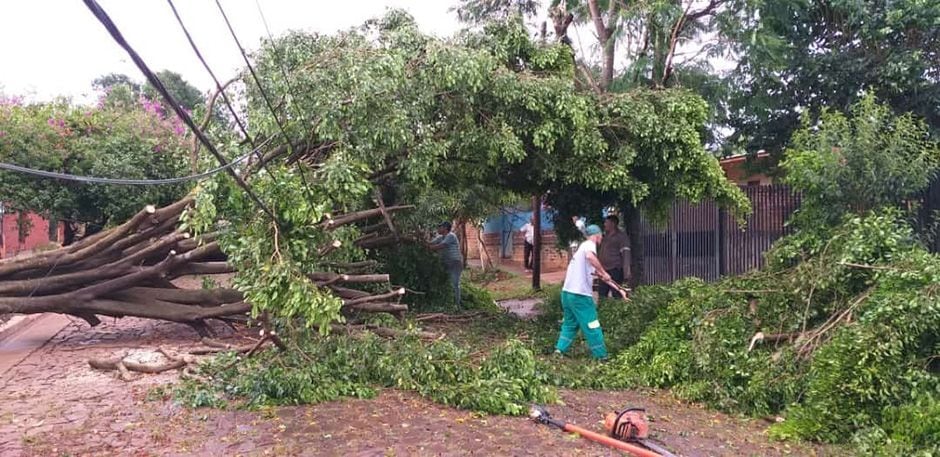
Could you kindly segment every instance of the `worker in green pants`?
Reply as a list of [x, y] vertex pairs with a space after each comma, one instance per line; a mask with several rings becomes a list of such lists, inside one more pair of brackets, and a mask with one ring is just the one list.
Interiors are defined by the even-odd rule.
[[573, 343], [579, 328], [584, 336], [593, 357], [600, 360], [606, 360], [608, 355], [593, 296], [593, 274], [610, 285], [626, 299], [626, 292], [613, 282], [609, 274], [604, 270], [597, 257], [597, 245], [602, 238], [602, 230], [596, 225], [590, 225], [585, 229], [586, 240], [578, 248], [568, 266], [561, 296], [564, 315], [559, 338], [555, 346], [555, 353], [564, 354]]

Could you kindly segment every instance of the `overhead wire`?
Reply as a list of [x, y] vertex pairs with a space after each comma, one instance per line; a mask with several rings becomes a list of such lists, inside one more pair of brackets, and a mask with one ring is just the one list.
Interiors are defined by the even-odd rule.
[[205, 179], [218, 173], [232, 168], [255, 154], [272, 141], [272, 136], [250, 151], [224, 165], [196, 174], [181, 177], [153, 179], [138, 179], [110, 178], [86, 176], [44, 170], [40, 170], [8, 163], [0, 162], [0, 169], [32, 175], [46, 178], [96, 184], [130, 185], [135, 186], [166, 185]]
[[[255, 0], [256, 7], [269, 40], [272, 44], [272, 51], [278, 63], [287, 88], [288, 93], [294, 98], [298, 99], [297, 94], [294, 89], [286, 66], [285, 60], [274, 42], [274, 39], [263, 11], [259, 0]], [[297, 110], [295, 103], [289, 105], [294, 108], [296, 114], [304, 121], [306, 125], [311, 125], [309, 121], [302, 111]]]
[[287, 134], [285, 129], [268, 95], [247, 55], [247, 54], [238, 37], [224, 9], [221, 4], [220, 0], [214, 0], [230, 33], [238, 48], [249, 71], [258, 88], [260, 94], [265, 104], [272, 115], [277, 125], [287, 144], [291, 144], [290, 138]]
[[[289, 149], [293, 149], [293, 143], [290, 137], [287, 133], [267, 93], [235, 31], [220, 1], [221, 0], [214, 0], [224, 21], [253, 79], [266, 106], [270, 112], [273, 118], [285, 140], [286, 144]], [[266, 20], [260, 7], [260, 4], [256, 2], [263, 24], [268, 34], [276, 60], [281, 60]], [[304, 184], [303, 188], [309, 199], [314, 197], [309, 187], [309, 183], [302, 165], [298, 165], [298, 170], [300, 177]], [[292, 97], [296, 97], [290, 84], [288, 75], [285, 67], [280, 65], [288, 90]], [[301, 119], [305, 119], [301, 113]]]
[[179, 13], [172, 0], [167, 1], [179, 25], [186, 37], [198, 60], [199, 60], [214, 82], [218, 92], [240, 130], [247, 140], [254, 146], [254, 142], [248, 132], [246, 127], [239, 117], [225, 92], [220, 81], [216, 76], [214, 72], [207, 63], [198, 47], [195, 43], [188, 29], [183, 22]]
[[[108, 31], [112, 37], [128, 54], [147, 79], [167, 102], [181, 119], [219, 162], [223, 166], [227, 165], [228, 161], [216, 148], [204, 133], [195, 124], [191, 118], [169, 92], [160, 80], [126, 40], [111, 18], [95, 0], [83, 0], [91, 12]], [[279, 224], [277, 217], [260, 199], [243, 179], [229, 167], [224, 169], [246, 193], [253, 202], [269, 217], [275, 222]]]

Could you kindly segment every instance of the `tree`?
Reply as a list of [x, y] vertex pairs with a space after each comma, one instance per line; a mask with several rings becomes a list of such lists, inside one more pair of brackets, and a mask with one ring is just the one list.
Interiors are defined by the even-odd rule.
[[[601, 0], [553, 0], [548, 7], [557, 42], [569, 45], [568, 29], [571, 24], [586, 24], [593, 28], [601, 59], [594, 59], [591, 54], [575, 56], [577, 70], [574, 76], [580, 90], [590, 91], [602, 96], [611, 92], [621, 93], [645, 89], [664, 90], [654, 93], [664, 99], [697, 99], [690, 91], [670, 91], [686, 85], [707, 96], [714, 108], [704, 104], [705, 118], [685, 119], [678, 126], [690, 121], [698, 125], [698, 139], [688, 136], [681, 148], [701, 149], [696, 143], [718, 144], [722, 135], [720, 123], [727, 117], [727, 107], [719, 102], [725, 93], [725, 86], [713, 75], [703, 57], [725, 54], [728, 49], [722, 45], [722, 38], [729, 35], [728, 18], [735, 9], [743, 6], [745, 2], [723, 0], [670, 2], [660, 1], [632, 3]], [[642, 271], [642, 239], [639, 226], [640, 213], [645, 211], [655, 218], [662, 218], [673, 194], [667, 193], [660, 198], [632, 197], [606, 192], [585, 196], [592, 191], [586, 188], [581, 190], [582, 198], [573, 199], [556, 192], [549, 196], [556, 208], [556, 229], [563, 243], [569, 237], [577, 235], [569, 219], [570, 214], [600, 214], [600, 208], [615, 206], [620, 208], [636, 254], [633, 258], [634, 284]], [[511, 9], [512, 1], [504, 0], [500, 2], [467, 0], [463, 3], [465, 13], [498, 10], [493, 4], [500, 4], [503, 11]], [[649, 144], [650, 150], [635, 157], [655, 157], [675, 145], [665, 144]], [[650, 177], [671, 168], [650, 164], [657, 171], [637, 169], [637, 175]], [[714, 173], [712, 165], [700, 164], [703, 168], [699, 172], [682, 165], [680, 173]], [[469, 22], [485, 20], [487, 16], [475, 17], [465, 14], [460, 17]], [[687, 49], [691, 49], [691, 58], [675, 59]], [[570, 50], [584, 50], [584, 43]], [[618, 68], [618, 62], [626, 62], [625, 66]]]
[[[221, 175], [201, 184], [192, 196], [159, 210], [149, 208], [119, 227], [81, 246], [0, 267], [0, 286], [25, 291], [13, 278], [40, 279], [50, 266], [66, 262], [75, 284], [58, 275], [41, 296], [0, 298], [0, 309], [28, 312], [56, 311], [82, 315], [141, 315], [193, 323], [250, 309], [257, 315], [274, 317], [283, 325], [303, 324], [326, 332], [339, 321], [359, 321], [359, 311], [400, 312], [408, 308], [397, 303], [401, 288], [380, 293], [352, 290], [347, 284], [386, 281], [387, 277], [370, 273], [369, 253], [415, 235], [397, 229], [394, 214], [436, 191], [471, 188], [474, 183], [521, 194], [571, 195], [573, 191], [644, 203], [656, 211], [679, 196], [691, 199], [715, 198], [737, 209], [748, 206], [743, 194], [724, 179], [716, 160], [702, 148], [699, 133], [707, 113], [704, 101], [687, 92], [642, 90], [606, 97], [574, 90], [571, 50], [563, 45], [539, 46], [531, 41], [522, 25], [515, 21], [487, 25], [482, 32], [468, 32], [446, 41], [420, 34], [411, 16], [395, 10], [359, 29], [326, 36], [293, 33], [264, 45], [254, 58], [265, 93], [248, 84], [248, 106], [253, 137], [281, 141], [239, 172], [270, 212], [264, 210], [229, 178]], [[196, 302], [195, 291], [173, 292], [158, 277], [195, 272], [235, 272], [232, 290], [219, 290], [209, 309], [175, 306]], [[129, 262], [145, 261], [141, 270], [123, 263], [100, 269], [106, 262]], [[121, 241], [128, 233], [135, 242]], [[266, 96], [283, 102], [269, 104]]]
[[845, 112], [867, 91], [887, 103], [897, 113], [911, 112], [924, 119], [934, 135], [940, 132], [940, 51], [940, 4], [922, 1], [816, 2], [791, 1], [787, 2], [765, 2], [756, 8], [739, 12], [737, 39], [740, 56], [739, 66], [732, 76], [731, 86], [736, 88], [730, 108], [733, 145], [751, 151], [763, 149], [778, 155], [801, 124], [800, 118], [808, 113], [811, 121], [817, 119], [825, 108]]
[[138, 94], [141, 92], [141, 88], [140, 84], [133, 80], [128, 75], [116, 73], [108, 73], [110, 74], [103, 75], [93, 80], [92, 87], [97, 91], [104, 93], [106, 93], [114, 88], [114, 87], [123, 85], [129, 87], [134, 94]]
[[540, 3], [538, 0], [460, 0], [459, 5], [451, 10], [456, 12], [461, 21], [480, 24], [491, 21], [495, 21], [505, 20], [515, 15], [527, 17], [536, 14]]
[[[104, 104], [100, 107], [74, 106], [62, 101], [27, 105], [8, 103], [0, 107], [0, 160], [30, 168], [79, 175], [112, 178], [139, 179], [169, 178], [185, 174], [185, 159], [189, 141], [181, 122], [175, 118], [167, 118], [160, 103], [135, 100], [133, 106]], [[124, 221], [147, 204], [166, 205], [181, 197], [187, 189], [179, 186], [135, 187], [112, 185], [91, 185], [74, 182], [55, 181], [7, 171], [0, 171], [0, 200], [16, 211], [32, 211], [54, 218], [89, 224], [98, 229]]]
[[851, 107], [849, 117], [838, 111], [823, 110], [817, 123], [810, 123], [808, 114], [804, 115], [802, 128], [794, 134], [781, 166], [785, 174], [784, 181], [803, 194], [803, 201], [796, 220], [804, 225], [835, 225], [848, 213], [863, 214], [873, 209], [894, 206], [913, 197], [928, 186], [940, 165], [940, 144], [930, 140], [928, 130], [924, 122], [909, 114], [896, 116], [888, 105], [878, 104], [873, 96], [867, 95]]
[[[102, 95], [104, 103], [109, 103], [113, 105], [134, 106], [139, 98], [143, 96], [152, 101], [158, 102], [162, 99], [155, 89], [149, 84], [143, 85], [124, 74], [111, 73], [96, 78], [92, 83], [92, 87]], [[168, 91], [180, 104], [184, 108], [189, 111], [205, 105], [206, 99], [201, 91], [183, 78], [181, 74], [168, 70], [163, 70], [156, 73]]]
[[[186, 80], [178, 73], [168, 70], [163, 70], [155, 73], [167, 89], [170, 94], [179, 102], [181, 106], [187, 110], [192, 111], [198, 106], [204, 105], [206, 101], [202, 92]], [[152, 86], [148, 84], [144, 87], [143, 92], [147, 97], [153, 100], [159, 100], [160, 96]]]

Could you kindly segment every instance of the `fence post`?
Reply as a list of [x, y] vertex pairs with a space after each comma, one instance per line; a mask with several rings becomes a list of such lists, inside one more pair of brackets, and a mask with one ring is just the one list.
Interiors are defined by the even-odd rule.
[[669, 282], [676, 281], [678, 274], [678, 240], [676, 228], [678, 224], [677, 217], [679, 213], [677, 210], [678, 202], [673, 204], [672, 213], [668, 226], [670, 240], [669, 275]]
[[716, 254], [718, 265], [718, 274], [719, 278], [723, 277], [727, 272], [726, 240], [725, 237], [726, 229], [725, 225], [726, 217], [726, 211], [720, 207], [718, 209], [718, 220], [716, 232]]

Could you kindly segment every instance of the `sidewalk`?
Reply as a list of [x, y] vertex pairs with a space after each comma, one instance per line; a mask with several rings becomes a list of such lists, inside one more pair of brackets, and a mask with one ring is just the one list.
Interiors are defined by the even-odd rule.
[[65, 315], [48, 313], [39, 315], [15, 316], [0, 329], [0, 376], [29, 356], [34, 351], [40, 348], [56, 335], [71, 322]]

